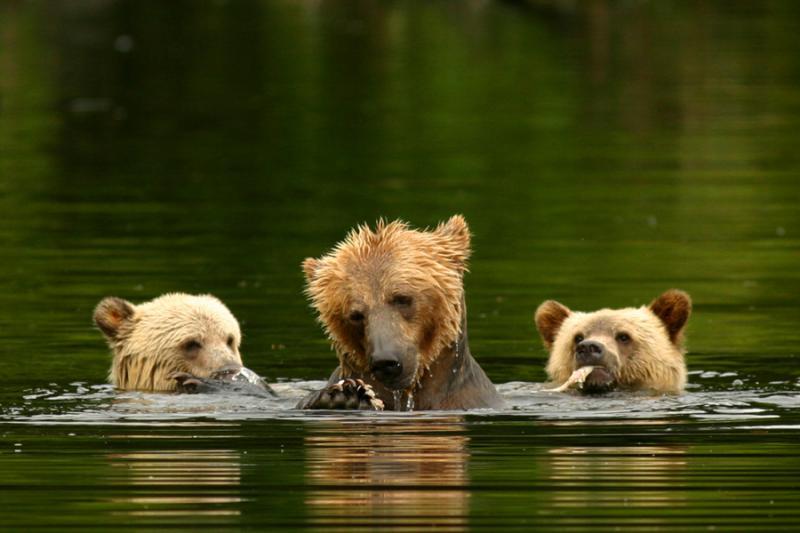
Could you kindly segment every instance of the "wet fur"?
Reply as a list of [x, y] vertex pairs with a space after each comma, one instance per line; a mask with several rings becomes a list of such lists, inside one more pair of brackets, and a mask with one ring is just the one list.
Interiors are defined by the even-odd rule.
[[[685, 327], [691, 312], [691, 299], [685, 292], [673, 289], [666, 292], [649, 305], [638, 308], [608, 309], [585, 313], [572, 311], [562, 304], [551, 300], [541, 304], [536, 313], [535, 321], [545, 347], [550, 351], [546, 370], [551, 381], [559, 385], [565, 382], [578, 366], [575, 359], [574, 338], [579, 332], [588, 340], [600, 342], [606, 349], [607, 368], [614, 377], [618, 388], [628, 390], [650, 390], [656, 392], [679, 393], [684, 389], [687, 378], [683, 341]], [[623, 330], [631, 336], [630, 345], [623, 345], [615, 341], [615, 334]]]
[[[172, 376], [177, 373], [187, 373], [200, 377], [210, 377], [219, 367], [229, 364], [242, 364], [239, 349], [241, 334], [238, 322], [224, 304], [211, 295], [196, 296], [176, 293], [162, 296], [152, 301], [137, 305], [115, 297], [106, 298], [99, 303], [94, 312], [94, 321], [104, 335], [113, 354], [108, 380], [116, 387], [123, 390], [174, 391], [178, 386]], [[180, 347], [189, 339], [206, 340], [210, 346], [193, 358], [187, 358]], [[218, 339], [225, 339], [233, 334], [235, 342], [233, 349], [221, 346]]]
[[[353, 309], [384, 309], [381, 313], [394, 313], [390, 321], [398, 343], [412, 352], [413, 378], [404, 392], [413, 394], [415, 409], [461, 409], [498, 405], [502, 401], [493, 386], [470, 353], [467, 340], [463, 280], [470, 254], [470, 234], [464, 218], [457, 215], [429, 231], [413, 230], [403, 221], [379, 221], [374, 230], [363, 224], [353, 230], [329, 253], [318, 259], [308, 258], [302, 264], [307, 283], [306, 292], [339, 358], [339, 366], [331, 376], [330, 384], [342, 378], [359, 378], [370, 384], [389, 409], [393, 408], [393, 392], [371, 375], [366, 331], [347, 320]], [[404, 318], [402, 312], [384, 310], [396, 293], [413, 296], [413, 313]], [[309, 407], [313, 402], [307, 398], [300, 407]]]

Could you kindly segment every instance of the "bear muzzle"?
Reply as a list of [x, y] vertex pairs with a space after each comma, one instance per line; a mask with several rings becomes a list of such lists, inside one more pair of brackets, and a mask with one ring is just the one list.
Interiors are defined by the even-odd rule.
[[402, 374], [403, 366], [399, 360], [393, 357], [389, 357], [390, 358], [373, 359], [370, 368], [371, 372], [382, 381], [388, 381], [395, 380]]
[[616, 388], [616, 370], [618, 366], [618, 357], [606, 349], [603, 343], [591, 340], [584, 340], [575, 346], [575, 358], [576, 368], [590, 366], [595, 367], [584, 381], [581, 391], [588, 394], [598, 394], [608, 392]]
[[575, 356], [578, 368], [585, 366], [598, 366], [602, 364], [606, 351], [604, 345], [600, 342], [588, 340], [585, 340], [576, 345]]
[[369, 318], [371, 322], [366, 331], [365, 353], [372, 376], [388, 388], [394, 390], [404, 390], [411, 386], [417, 370], [417, 352], [416, 347], [403, 330], [399, 327], [393, 315], [377, 314]]
[[393, 390], [402, 390], [411, 386], [416, 370], [416, 365], [410, 363], [404, 352], [389, 352], [373, 353], [370, 357], [370, 372], [375, 378], [387, 387]]

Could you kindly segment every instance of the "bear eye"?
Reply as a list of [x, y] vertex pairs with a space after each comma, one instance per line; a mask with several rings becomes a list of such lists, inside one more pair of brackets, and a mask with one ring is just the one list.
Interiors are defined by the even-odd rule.
[[581, 334], [576, 334], [574, 338], [575, 345], [576, 344], [578, 344], [584, 340], [584, 336]]
[[627, 333], [621, 332], [616, 334], [616, 340], [621, 343], [628, 343], [631, 339], [631, 338]]
[[226, 342], [228, 347], [232, 349], [234, 348], [234, 342], [235, 340], [233, 335], [229, 335]]
[[405, 295], [394, 295], [391, 300], [391, 305], [402, 307], [407, 307], [411, 306], [413, 302], [413, 298], [409, 296]]
[[357, 323], [359, 323], [363, 321], [365, 317], [363, 313], [359, 311], [354, 311], [350, 313], [349, 317], [348, 317], [350, 321]]
[[198, 350], [202, 348], [202, 344], [198, 341], [193, 339], [192, 340], [186, 341], [183, 345], [183, 349], [186, 351], [194, 351]]

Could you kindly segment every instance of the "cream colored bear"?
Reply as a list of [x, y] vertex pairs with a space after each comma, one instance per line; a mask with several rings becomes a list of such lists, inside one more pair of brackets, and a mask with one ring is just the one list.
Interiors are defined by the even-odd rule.
[[94, 310], [94, 321], [106, 338], [113, 353], [113, 358], [108, 380], [120, 390], [173, 391], [180, 387], [175, 375], [182, 374], [202, 379], [212, 377], [222, 372], [235, 372], [242, 369], [242, 361], [239, 351], [241, 332], [237, 320], [223, 303], [211, 295], [166, 294], [149, 302], [136, 305], [116, 297], [104, 298]]
[[638, 308], [604, 309], [593, 312], [575, 312], [553, 300], [546, 301], [539, 306], [535, 316], [535, 322], [545, 346], [550, 354], [546, 369], [550, 379], [557, 385], [564, 384], [576, 369], [586, 366], [595, 367], [585, 379], [584, 392], [603, 392], [617, 388], [628, 390], [650, 390], [656, 392], [679, 393], [685, 388], [687, 371], [684, 359], [683, 334], [693, 305], [687, 293], [674, 289], [665, 292], [649, 305]]

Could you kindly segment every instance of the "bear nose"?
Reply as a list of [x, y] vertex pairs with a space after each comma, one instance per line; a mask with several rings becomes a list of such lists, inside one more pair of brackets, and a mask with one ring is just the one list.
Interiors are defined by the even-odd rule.
[[589, 340], [585, 340], [576, 345], [576, 352], [575, 356], [579, 366], [597, 365], [602, 361], [604, 354], [604, 345], [598, 342]]
[[397, 358], [391, 357], [387, 357], [383, 358], [374, 358], [370, 367], [371, 372], [381, 381], [390, 381], [398, 377], [402, 373], [403, 367], [402, 363]]

